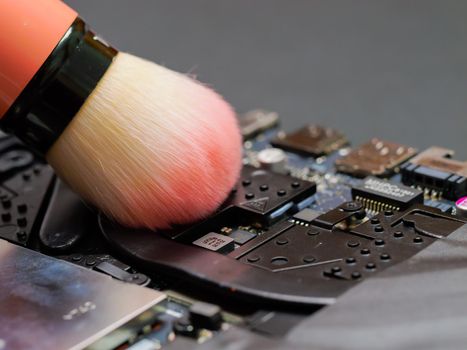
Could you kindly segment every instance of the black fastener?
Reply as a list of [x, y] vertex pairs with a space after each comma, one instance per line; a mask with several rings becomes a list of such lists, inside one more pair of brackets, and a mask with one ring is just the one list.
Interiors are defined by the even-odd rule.
[[312, 228], [308, 230], [307, 231], [307, 235], [312, 236], [318, 235], [320, 232], [319, 230]]
[[252, 263], [256, 262], [260, 260], [260, 257], [256, 255], [253, 255], [247, 258], [248, 263], [249, 262]]
[[302, 258], [303, 262], [307, 263], [311, 263], [317, 260], [316, 259], [316, 258], [312, 256], [306, 256]]
[[383, 232], [384, 230], [383, 226], [379, 225], [378, 225], [374, 227], [374, 231], [377, 232]]
[[379, 246], [383, 246], [385, 243], [385, 241], [381, 239], [376, 239], [375, 241], [375, 245]]
[[348, 247], [354, 248], [359, 246], [361, 244], [357, 241], [348, 241], [347, 244]]
[[17, 219], [17, 224], [21, 227], [25, 227], [27, 224], [27, 219], [23, 217]]
[[288, 239], [284, 238], [279, 238], [274, 242], [278, 245], [284, 245], [288, 243], [289, 243]]
[[23, 203], [21, 205], [20, 203], [17, 207], [19, 213], [25, 213], [27, 210], [27, 205]]
[[352, 201], [344, 203], [341, 207], [344, 211], [358, 211], [363, 208], [363, 205], [360, 203], [355, 201]]
[[250, 193], [246, 193], [245, 196], [246, 199], [251, 199], [255, 197], [254, 193], [248, 192]]

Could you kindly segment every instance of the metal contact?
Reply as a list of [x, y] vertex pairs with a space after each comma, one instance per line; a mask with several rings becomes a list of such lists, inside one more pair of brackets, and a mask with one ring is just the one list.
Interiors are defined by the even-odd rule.
[[356, 195], [355, 200], [362, 203], [365, 208], [374, 214], [387, 210], [399, 211], [400, 207], [395, 206], [384, 203], [377, 201], [361, 197], [362, 196], [357, 196]]

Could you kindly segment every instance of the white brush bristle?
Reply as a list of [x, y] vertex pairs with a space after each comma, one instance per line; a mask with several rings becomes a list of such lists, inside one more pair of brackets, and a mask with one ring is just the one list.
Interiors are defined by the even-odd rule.
[[84, 105], [46, 155], [48, 161], [62, 179], [81, 196], [121, 223], [133, 227], [168, 228], [174, 224], [184, 224], [208, 216], [224, 201], [238, 178], [241, 165], [241, 138], [233, 110], [218, 94], [183, 74], [177, 73], [148, 61], [120, 52]]

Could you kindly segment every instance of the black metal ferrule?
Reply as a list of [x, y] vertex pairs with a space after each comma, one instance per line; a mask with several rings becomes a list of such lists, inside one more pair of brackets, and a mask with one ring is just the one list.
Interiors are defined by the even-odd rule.
[[83, 19], [77, 18], [62, 39], [36, 74], [0, 121], [0, 127], [4, 130], [15, 135], [39, 154], [44, 155], [58, 138], [95, 88], [118, 52], [95, 36], [87, 27]]

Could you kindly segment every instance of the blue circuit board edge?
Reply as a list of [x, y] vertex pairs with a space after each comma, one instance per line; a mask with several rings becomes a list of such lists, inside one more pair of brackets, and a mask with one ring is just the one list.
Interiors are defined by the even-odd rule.
[[[318, 186], [317, 193], [313, 196], [310, 205], [304, 206], [320, 212], [326, 212], [347, 201], [352, 200], [351, 187], [361, 184], [362, 180], [336, 171], [334, 164], [337, 158], [344, 157], [347, 147], [323, 157], [315, 158], [311, 157], [307, 157], [294, 153], [286, 151], [288, 165], [291, 169], [300, 170], [304, 173], [310, 174], [302, 178], [315, 181]], [[248, 141], [248, 149], [254, 152], [258, 152], [266, 148], [272, 147], [270, 142], [277, 134], [281, 130], [274, 128], [263, 133], [253, 139]], [[435, 199], [425, 198], [424, 203], [425, 205], [437, 208], [444, 212], [448, 212], [452, 209], [454, 202], [443, 199]], [[400, 175], [396, 174], [388, 179], [395, 182], [400, 182]]]

